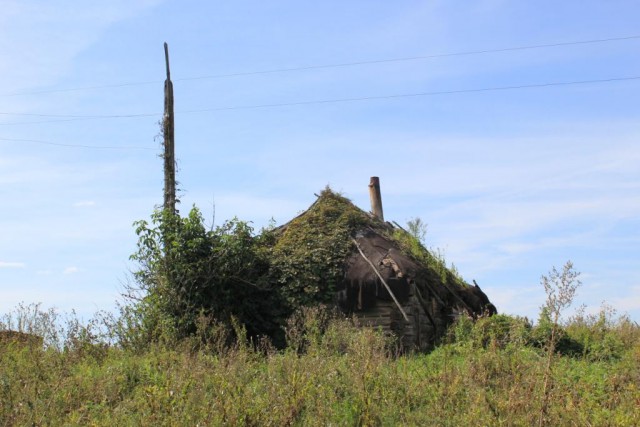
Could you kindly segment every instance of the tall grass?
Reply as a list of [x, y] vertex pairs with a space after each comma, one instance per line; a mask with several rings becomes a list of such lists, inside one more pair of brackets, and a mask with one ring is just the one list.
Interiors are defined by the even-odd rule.
[[[0, 425], [254, 425], [258, 426], [311, 425], [421, 425], [448, 426], [529, 425], [539, 422], [540, 405], [545, 396], [548, 402], [543, 425], [640, 425], [640, 326], [605, 309], [593, 316], [580, 314], [559, 326], [558, 334], [583, 345], [582, 352], [554, 352], [554, 364], [546, 391], [544, 381], [548, 358], [545, 348], [536, 344], [540, 330], [525, 319], [502, 315], [473, 321], [463, 317], [453, 325], [445, 342], [430, 354], [399, 355], [388, 337], [378, 331], [358, 327], [353, 320], [330, 316], [321, 309], [307, 309], [289, 322], [287, 349], [276, 351], [266, 342], [248, 343], [241, 339], [230, 345], [229, 336], [242, 336], [242, 330], [227, 331], [215, 322], [202, 318], [199, 335], [190, 340], [135, 348], [100, 338], [91, 323], [57, 332], [57, 340], [38, 348], [10, 342], [0, 343]], [[27, 312], [34, 321], [27, 331], [54, 335], [50, 318], [56, 313], [29, 306]], [[10, 324], [6, 315], [0, 329], [17, 325], [15, 311]]]

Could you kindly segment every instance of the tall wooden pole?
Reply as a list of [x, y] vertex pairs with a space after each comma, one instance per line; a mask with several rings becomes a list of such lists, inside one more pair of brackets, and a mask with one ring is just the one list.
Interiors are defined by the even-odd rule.
[[164, 209], [169, 212], [176, 213], [176, 191], [175, 168], [176, 170], [175, 155], [174, 126], [174, 107], [173, 86], [170, 77], [169, 56], [167, 43], [165, 41], [164, 45], [166, 69], [166, 79], [164, 85], [164, 113], [162, 126], [164, 151]]
[[381, 194], [379, 177], [371, 177], [370, 179], [369, 190], [371, 206], [371, 211], [375, 217], [379, 218], [382, 221], [384, 221]]

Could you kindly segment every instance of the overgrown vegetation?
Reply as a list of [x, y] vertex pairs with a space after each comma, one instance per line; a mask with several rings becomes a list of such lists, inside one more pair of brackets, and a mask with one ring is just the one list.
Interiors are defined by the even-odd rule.
[[[356, 318], [347, 318], [325, 306], [343, 272], [342, 264], [351, 247], [354, 229], [379, 226], [347, 200], [327, 189], [307, 213], [281, 228], [269, 228], [256, 235], [249, 224], [235, 219], [209, 231], [195, 207], [185, 219], [158, 210], [150, 221], [137, 222], [138, 250], [132, 258], [140, 264], [119, 316], [101, 312], [86, 323], [36, 305], [22, 306], [0, 319], [0, 425], [353, 425], [370, 426], [393, 425], [640, 425], [640, 326], [606, 306], [596, 315], [586, 315], [583, 308], [565, 322], [561, 318], [579, 286], [578, 274], [570, 263], [541, 279], [548, 298], [536, 325], [521, 317], [502, 315], [472, 319], [462, 315], [449, 329], [442, 343], [429, 354], [398, 354], [393, 342], [382, 331], [360, 327]], [[393, 237], [413, 256], [441, 276], [443, 285], [466, 283], [419, 242], [426, 226], [414, 219], [407, 232], [400, 230]]]
[[249, 224], [236, 219], [231, 220], [212, 230], [207, 230], [199, 210], [194, 207], [187, 217], [182, 218], [164, 211], [154, 212], [151, 224], [141, 220], [136, 223], [136, 232], [139, 236], [138, 250], [131, 258], [139, 263], [140, 268], [134, 274], [136, 283], [129, 287], [128, 297], [135, 302], [126, 308], [126, 316], [132, 323], [133, 341], [143, 345], [164, 340], [172, 342], [195, 335], [199, 324], [210, 322], [221, 322], [230, 329], [235, 321], [253, 336], [263, 335], [276, 336], [283, 314], [283, 308], [277, 295], [271, 288], [268, 279], [270, 265], [268, 261], [269, 250], [265, 242], [271, 240], [270, 231], [265, 229], [261, 236], [255, 237]]
[[271, 276], [291, 308], [332, 301], [337, 283], [342, 280], [344, 273], [344, 261], [352, 247], [351, 239], [355, 231], [372, 220], [345, 198], [327, 188], [321, 194], [319, 198], [304, 215], [294, 219], [281, 231], [281, 235], [270, 254], [272, 267]]
[[161, 341], [175, 341], [194, 335], [199, 323], [215, 321], [223, 324], [230, 330], [235, 330], [234, 321], [253, 338], [268, 337], [278, 347], [284, 346], [285, 322], [297, 308], [332, 302], [337, 283], [343, 279], [345, 259], [352, 248], [352, 238], [358, 229], [375, 221], [345, 198], [326, 188], [307, 211], [283, 227], [264, 229], [256, 235], [248, 223], [235, 219], [208, 231], [200, 213], [195, 206], [185, 218], [159, 209], [153, 214], [151, 222], [139, 221], [135, 224], [139, 239], [138, 250], [132, 257], [139, 265], [128, 293], [132, 304], [125, 308], [125, 314], [132, 324], [130, 340], [135, 345]]
[[[218, 324], [201, 324], [196, 334], [209, 334], [209, 346], [199, 346], [193, 337], [170, 346], [157, 343], [138, 350], [91, 339], [109, 330], [101, 320], [85, 325], [83, 333], [72, 327], [48, 335], [58, 339], [44, 348], [4, 342], [0, 343], [0, 425], [14, 426], [31, 425], [351, 425], [451, 425], [531, 425], [539, 422], [540, 404], [545, 393], [543, 380], [547, 365], [547, 350], [532, 344], [539, 327], [522, 318], [500, 315], [473, 321], [462, 316], [451, 328], [446, 342], [429, 354], [397, 355], [389, 348], [387, 339], [377, 331], [358, 327], [351, 319], [337, 318], [321, 308], [306, 308], [288, 322], [287, 347], [277, 352], [268, 343], [249, 347], [242, 339], [229, 346], [227, 330]], [[559, 325], [559, 331], [575, 342], [590, 342], [589, 352], [555, 355], [543, 425], [639, 426], [640, 372], [640, 327], [624, 316], [618, 317], [607, 308], [593, 316], [579, 316]], [[34, 331], [46, 331], [51, 326], [34, 306], [21, 308], [36, 321], [28, 326]], [[19, 310], [2, 319], [1, 330], [17, 317], [24, 314]]]
[[391, 237], [398, 242], [403, 250], [410, 254], [417, 260], [427, 266], [438, 274], [443, 283], [454, 283], [463, 286], [468, 286], [468, 283], [461, 277], [453, 264], [448, 268], [446, 262], [442, 249], [436, 249], [427, 250], [423, 240], [426, 233], [426, 226], [417, 218], [408, 222], [409, 230], [396, 229]]
[[268, 337], [278, 348], [284, 345], [286, 321], [298, 308], [334, 302], [337, 288], [345, 280], [346, 262], [354, 248], [353, 238], [363, 231], [374, 231], [398, 244], [402, 252], [412, 257], [429, 271], [427, 280], [435, 285], [456, 289], [469, 286], [452, 267], [448, 268], [440, 251], [426, 249], [421, 240], [426, 232], [426, 224], [417, 218], [409, 222], [409, 231], [393, 227], [362, 211], [345, 198], [326, 187], [311, 207], [301, 215], [281, 227], [265, 229], [256, 234], [248, 223], [235, 219], [208, 231], [199, 211], [194, 207], [186, 217], [162, 210], [155, 211], [150, 222], [138, 221], [135, 225], [139, 239], [137, 251], [132, 257], [139, 265], [128, 293], [130, 300], [123, 313], [132, 326], [126, 334], [130, 343], [139, 347], [157, 341], [173, 342], [195, 335], [198, 323], [219, 322], [232, 332], [241, 326], [254, 341]]

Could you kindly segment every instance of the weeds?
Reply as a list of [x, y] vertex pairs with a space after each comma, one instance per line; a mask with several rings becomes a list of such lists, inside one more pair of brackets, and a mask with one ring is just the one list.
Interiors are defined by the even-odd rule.
[[542, 310], [543, 315], [547, 315], [550, 321], [550, 334], [546, 344], [546, 365], [544, 366], [541, 405], [538, 420], [538, 426], [548, 425], [550, 389], [553, 386], [552, 381], [553, 380], [552, 371], [555, 353], [559, 339], [559, 321], [563, 310], [572, 304], [576, 292], [581, 283], [578, 278], [580, 273], [574, 270], [572, 262], [568, 260], [560, 273], [554, 266], [548, 276], [542, 276], [541, 281], [547, 296], [546, 303]]
[[[236, 323], [235, 330], [203, 314], [196, 319], [197, 331], [192, 337], [176, 342], [159, 342], [142, 348], [112, 340], [115, 318], [105, 323], [103, 314], [85, 324], [37, 306], [25, 306], [2, 319], [1, 329], [22, 325], [24, 332], [41, 332], [57, 338], [40, 348], [0, 344], [0, 425], [256, 425], [273, 426], [296, 425], [414, 425], [437, 426], [532, 425], [540, 422], [541, 406], [547, 396], [543, 425], [640, 425], [640, 375], [640, 327], [607, 307], [592, 316], [580, 311], [564, 323], [556, 317], [555, 347], [538, 345], [540, 337], [552, 337], [546, 324], [532, 324], [524, 318], [502, 315], [473, 320], [462, 316], [451, 328], [444, 343], [428, 354], [397, 355], [387, 337], [379, 331], [360, 327], [354, 319], [341, 317], [324, 308], [306, 308], [288, 321], [287, 348], [277, 351], [265, 340], [250, 342], [241, 338], [246, 332]], [[559, 352], [562, 339], [582, 345], [580, 353]], [[68, 320], [63, 328], [49, 322], [52, 318]], [[551, 369], [547, 372], [549, 349], [553, 354]], [[546, 391], [544, 372], [549, 373]]]

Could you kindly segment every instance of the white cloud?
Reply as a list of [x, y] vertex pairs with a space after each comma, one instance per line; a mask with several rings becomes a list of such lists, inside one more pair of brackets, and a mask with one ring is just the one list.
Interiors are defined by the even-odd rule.
[[67, 275], [74, 274], [79, 272], [79, 270], [78, 268], [74, 266], [71, 266], [64, 269], [63, 274]]
[[96, 202], [94, 201], [80, 201], [73, 204], [74, 207], [92, 207], [96, 205]]
[[14, 262], [0, 261], [0, 268], [25, 268], [26, 266], [26, 264], [22, 262]]
[[544, 303], [545, 299], [544, 293], [542, 287], [530, 286], [512, 286], [508, 287], [504, 286], [487, 286], [482, 288], [484, 292], [488, 295], [491, 301], [497, 308], [500, 313], [515, 314], [528, 317], [534, 321], [539, 313], [540, 306]]
[[619, 313], [632, 312], [636, 312], [640, 311], [640, 285], [636, 285], [628, 287], [628, 294], [622, 297], [618, 297], [610, 299], [611, 304]]

